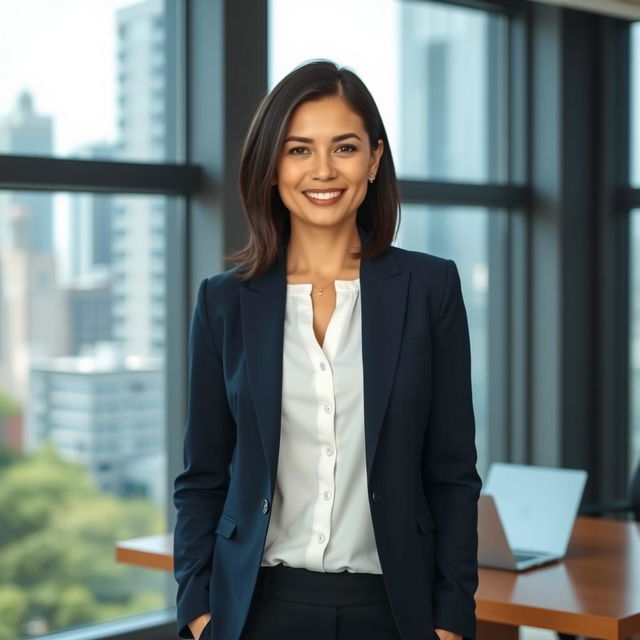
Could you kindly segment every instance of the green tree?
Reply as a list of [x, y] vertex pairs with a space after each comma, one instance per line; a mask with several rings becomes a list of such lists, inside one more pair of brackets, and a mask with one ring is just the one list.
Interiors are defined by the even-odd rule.
[[[163, 605], [162, 585], [164, 577], [160, 574], [118, 565], [114, 560], [115, 540], [161, 532], [164, 528], [164, 520], [158, 507], [145, 499], [124, 500], [102, 492], [80, 466], [60, 460], [53, 449], [49, 447], [32, 456], [15, 462], [0, 472], [0, 513], [4, 522], [0, 532], [0, 607], [2, 607], [2, 589], [12, 589], [5, 598], [14, 615], [4, 616], [0, 608], [0, 640], [8, 633], [11, 638], [19, 637], [28, 620], [41, 620], [49, 630], [131, 614]], [[17, 604], [17, 594], [21, 594], [22, 609]]]
[[94, 596], [86, 587], [77, 585], [66, 588], [60, 597], [59, 606], [56, 611], [54, 621], [56, 627], [61, 628], [73, 626], [95, 621], [98, 616], [98, 605]]
[[15, 631], [24, 620], [27, 608], [27, 597], [24, 591], [17, 587], [12, 585], [0, 585], [0, 640], [15, 640], [16, 635]]
[[4, 390], [0, 389], [0, 418], [2, 418], [15, 415], [21, 412], [21, 405], [19, 401], [11, 396]]

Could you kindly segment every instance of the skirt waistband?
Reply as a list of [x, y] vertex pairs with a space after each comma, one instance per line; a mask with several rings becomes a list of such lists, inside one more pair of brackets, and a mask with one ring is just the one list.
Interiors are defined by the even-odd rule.
[[263, 597], [279, 599], [306, 604], [325, 606], [351, 606], [388, 602], [383, 576], [379, 574], [342, 572], [338, 573], [319, 572], [277, 564], [279, 565], [260, 567], [255, 592]]

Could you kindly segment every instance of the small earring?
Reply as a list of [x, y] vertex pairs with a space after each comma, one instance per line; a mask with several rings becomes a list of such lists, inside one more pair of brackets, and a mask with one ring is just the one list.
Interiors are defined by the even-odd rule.
[[375, 180], [376, 176], [374, 175], [373, 175], [369, 177], [369, 182], [372, 184]]

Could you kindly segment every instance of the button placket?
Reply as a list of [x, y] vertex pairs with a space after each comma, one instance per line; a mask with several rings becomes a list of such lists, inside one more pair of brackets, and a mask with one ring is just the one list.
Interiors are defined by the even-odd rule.
[[[301, 453], [284, 459], [292, 461], [289, 466], [281, 465], [284, 486], [291, 487], [288, 510], [278, 510], [274, 497], [271, 544], [270, 559], [289, 554], [292, 560], [311, 570], [332, 570], [336, 565], [342, 566], [344, 555], [356, 551], [349, 546], [355, 541], [367, 553], [361, 562], [370, 569], [378, 569], [373, 534], [366, 522], [356, 521], [358, 513], [367, 506], [366, 502], [379, 500], [378, 494], [368, 490], [363, 472], [355, 478], [352, 462], [356, 461], [361, 472], [365, 463], [361, 389], [361, 320], [359, 310], [359, 282], [336, 281], [336, 307], [321, 347], [313, 330], [313, 307], [310, 292], [311, 286], [293, 285], [289, 291], [287, 324], [292, 339], [286, 343], [288, 372], [286, 391], [291, 389], [291, 395], [283, 399], [283, 432], [289, 437], [282, 444]], [[341, 539], [344, 523], [331, 521], [333, 509], [355, 514], [353, 525], [347, 520], [347, 526], [354, 532], [355, 540]], [[338, 453], [348, 456], [349, 462], [346, 466], [337, 464]], [[287, 549], [287, 539], [295, 535], [296, 544]], [[301, 477], [300, 463], [304, 465], [304, 477]]]
[[[320, 571], [324, 570], [323, 557], [331, 536], [331, 512], [333, 508], [335, 455], [336, 442], [335, 435], [335, 409], [334, 378], [329, 355], [319, 344], [313, 331], [313, 311], [310, 297], [306, 299], [308, 306], [306, 315], [308, 322], [305, 341], [309, 355], [317, 364], [313, 369], [312, 383], [315, 388], [318, 405], [317, 424], [317, 445], [319, 454], [317, 472], [317, 492], [313, 509], [309, 541], [305, 550], [305, 559], [307, 566]], [[333, 344], [336, 318], [335, 310], [326, 331], [324, 345]], [[339, 304], [339, 297], [336, 302], [337, 311]], [[327, 491], [330, 498], [326, 498]]]
[[[321, 381], [322, 396], [321, 401], [321, 417], [319, 423], [319, 440], [318, 497], [314, 506], [313, 527], [315, 534], [313, 546], [318, 550], [318, 569], [323, 569], [323, 557], [330, 538], [331, 528], [331, 514], [333, 505], [335, 456], [333, 454], [335, 450], [335, 440], [334, 383], [333, 374], [330, 368], [326, 368]], [[327, 446], [331, 451], [331, 455], [322, 455], [323, 449], [327, 451]]]

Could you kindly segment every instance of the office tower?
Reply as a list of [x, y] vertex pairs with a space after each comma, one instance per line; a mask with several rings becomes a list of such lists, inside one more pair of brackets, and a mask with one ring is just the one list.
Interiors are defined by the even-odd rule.
[[33, 252], [30, 248], [29, 213], [23, 204], [13, 203], [8, 211], [4, 211], [8, 224], [9, 244], [0, 250], [0, 388], [23, 402], [26, 397], [29, 367], [33, 358], [54, 357], [66, 354], [68, 341], [65, 298], [59, 285], [54, 256], [50, 253]]
[[[26, 399], [30, 361], [33, 357], [58, 356], [65, 352], [67, 341], [64, 300], [61, 294], [53, 251], [53, 215], [51, 194], [22, 191], [0, 191], [0, 393], [19, 405], [24, 405]], [[0, 153], [23, 155], [51, 155], [53, 150], [53, 127], [51, 118], [36, 113], [32, 96], [24, 91], [18, 98], [12, 111], [0, 119]], [[4, 418], [0, 443], [17, 450], [22, 448], [22, 412], [18, 412]]]
[[[69, 195], [69, 275], [71, 282], [78, 278], [83, 278], [97, 270], [103, 272], [111, 269], [112, 255], [112, 222], [113, 196], [108, 194], [75, 193]], [[87, 145], [75, 151], [74, 156], [83, 159], [112, 159], [116, 152], [115, 146], [104, 143]]]
[[[51, 156], [53, 149], [53, 126], [51, 117], [37, 114], [34, 108], [33, 99], [30, 93], [24, 91], [18, 98], [12, 112], [0, 119], [0, 154], [37, 155]], [[52, 209], [52, 194], [17, 191], [0, 193], [0, 248], [7, 246], [10, 223], [6, 216], [8, 211], [17, 208], [22, 209], [27, 217], [24, 231], [27, 249], [35, 253], [51, 254], [53, 250]]]
[[103, 490], [122, 496], [145, 495], [162, 504], [164, 484], [157, 479], [164, 477], [163, 410], [163, 383], [162, 364], [158, 359], [124, 356], [114, 349], [114, 344], [98, 345], [91, 357], [66, 357], [47, 360], [33, 365], [30, 377], [30, 400], [27, 411], [27, 451], [37, 450], [44, 442], [51, 442], [61, 457], [84, 466]]
[[112, 291], [110, 273], [105, 269], [101, 271], [96, 270], [74, 280], [70, 287], [66, 289], [67, 302], [70, 326], [70, 355], [82, 355], [91, 349], [97, 343], [111, 342], [112, 338]]
[[[165, 200], [161, 197], [118, 196], [114, 201], [112, 227], [113, 313], [113, 336], [129, 354], [162, 356], [164, 351], [165, 303]], [[126, 160], [164, 160], [164, 142], [165, 138], [164, 105], [165, 72], [164, 55], [164, 16], [162, 0], [149, 0], [120, 10], [117, 14], [119, 135], [118, 158]]]

